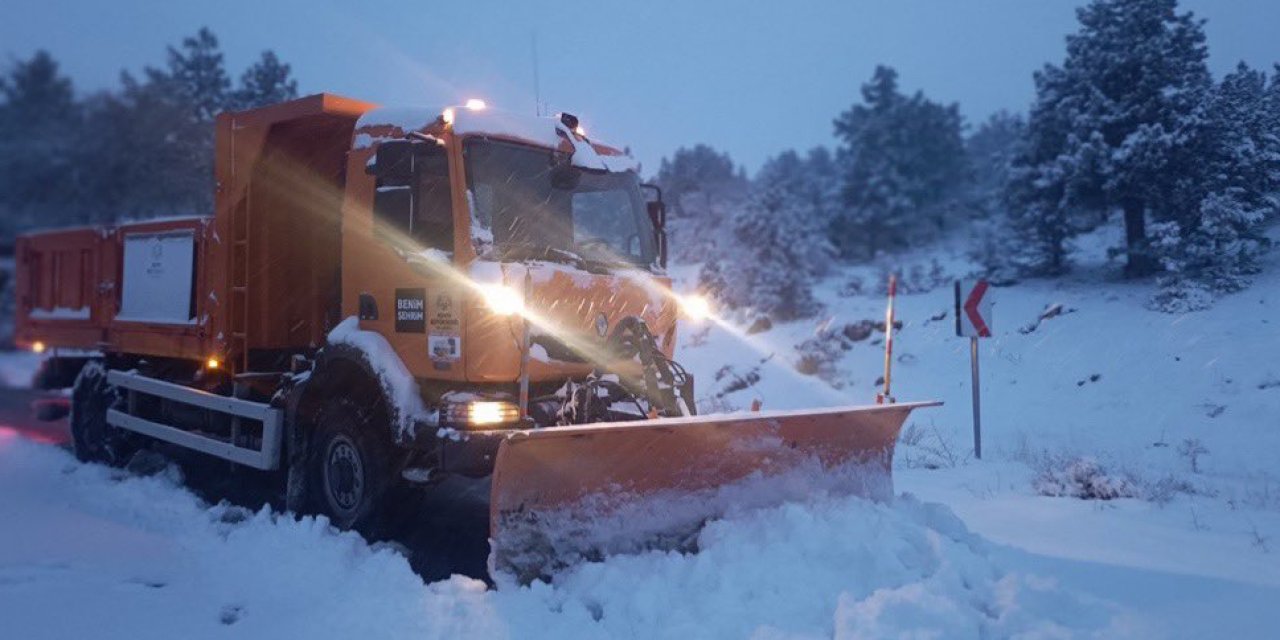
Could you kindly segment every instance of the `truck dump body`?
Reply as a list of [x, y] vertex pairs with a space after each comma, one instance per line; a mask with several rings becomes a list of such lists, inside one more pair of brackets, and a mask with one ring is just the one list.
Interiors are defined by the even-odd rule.
[[196, 360], [233, 358], [232, 370], [249, 369], [248, 354], [319, 347], [327, 330], [340, 319], [341, 209], [346, 157], [356, 119], [373, 105], [329, 95], [318, 95], [279, 105], [218, 116], [216, 142], [215, 215], [32, 234], [18, 238], [16, 252], [23, 277], [18, 282], [16, 339], [20, 343]]

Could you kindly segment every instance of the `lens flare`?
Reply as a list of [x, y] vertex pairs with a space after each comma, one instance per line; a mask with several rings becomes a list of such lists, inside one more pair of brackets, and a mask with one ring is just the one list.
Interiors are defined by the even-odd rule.
[[697, 295], [678, 296], [680, 307], [684, 314], [690, 319], [696, 322], [700, 323], [713, 315], [710, 303], [704, 296]]
[[479, 290], [486, 304], [491, 311], [498, 315], [507, 316], [524, 312], [524, 301], [521, 293], [510, 287], [498, 284], [484, 284], [479, 286]]

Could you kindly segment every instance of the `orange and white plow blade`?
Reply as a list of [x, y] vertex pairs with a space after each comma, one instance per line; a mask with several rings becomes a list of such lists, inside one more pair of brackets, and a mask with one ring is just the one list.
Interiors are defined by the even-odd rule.
[[697, 532], [706, 521], [740, 510], [763, 507], [825, 494], [858, 495], [879, 501], [892, 496], [891, 464], [898, 433], [911, 410], [940, 403], [905, 403], [805, 411], [726, 414], [517, 431], [500, 445], [492, 477], [490, 515], [491, 569], [527, 582], [583, 560], [653, 548], [693, 549]]

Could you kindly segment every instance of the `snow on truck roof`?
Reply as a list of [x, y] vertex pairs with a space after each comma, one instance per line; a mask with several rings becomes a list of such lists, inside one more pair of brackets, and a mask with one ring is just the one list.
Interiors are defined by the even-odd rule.
[[398, 134], [389, 134], [388, 129], [398, 129], [402, 135], [411, 131], [423, 132], [443, 121], [448, 121], [455, 135], [487, 135], [509, 138], [552, 149], [567, 141], [574, 146], [573, 163], [580, 168], [614, 172], [639, 171], [639, 165], [635, 158], [624, 152], [589, 139], [580, 131], [572, 131], [556, 117], [527, 115], [487, 107], [471, 108], [464, 106], [442, 107], [413, 106], [409, 107], [381, 107], [366, 112], [357, 121], [353, 149], [366, 148], [379, 141]]

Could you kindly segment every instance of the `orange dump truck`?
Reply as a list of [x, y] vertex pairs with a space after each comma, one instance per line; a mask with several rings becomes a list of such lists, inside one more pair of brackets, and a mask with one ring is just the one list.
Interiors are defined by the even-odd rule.
[[912, 403], [804, 412], [696, 416], [692, 378], [672, 360], [682, 303], [665, 274], [664, 210], [658, 190], [642, 184], [632, 157], [589, 139], [574, 116], [536, 117], [500, 112], [476, 102], [461, 107], [391, 109], [332, 95], [318, 95], [217, 118], [214, 215], [31, 234], [17, 239], [17, 341], [52, 354], [42, 379], [49, 387], [72, 387], [71, 421], [77, 457], [120, 465], [141, 448], [167, 443], [275, 475], [290, 510], [325, 514], [338, 526], [363, 529], [388, 510], [388, 489], [398, 483], [433, 483], [452, 475], [489, 479], [494, 566], [529, 579], [577, 559], [674, 540], [733, 505], [787, 498], [778, 486], [814, 486], [774, 480], [800, 473], [867, 495], [886, 494], [893, 444]]

